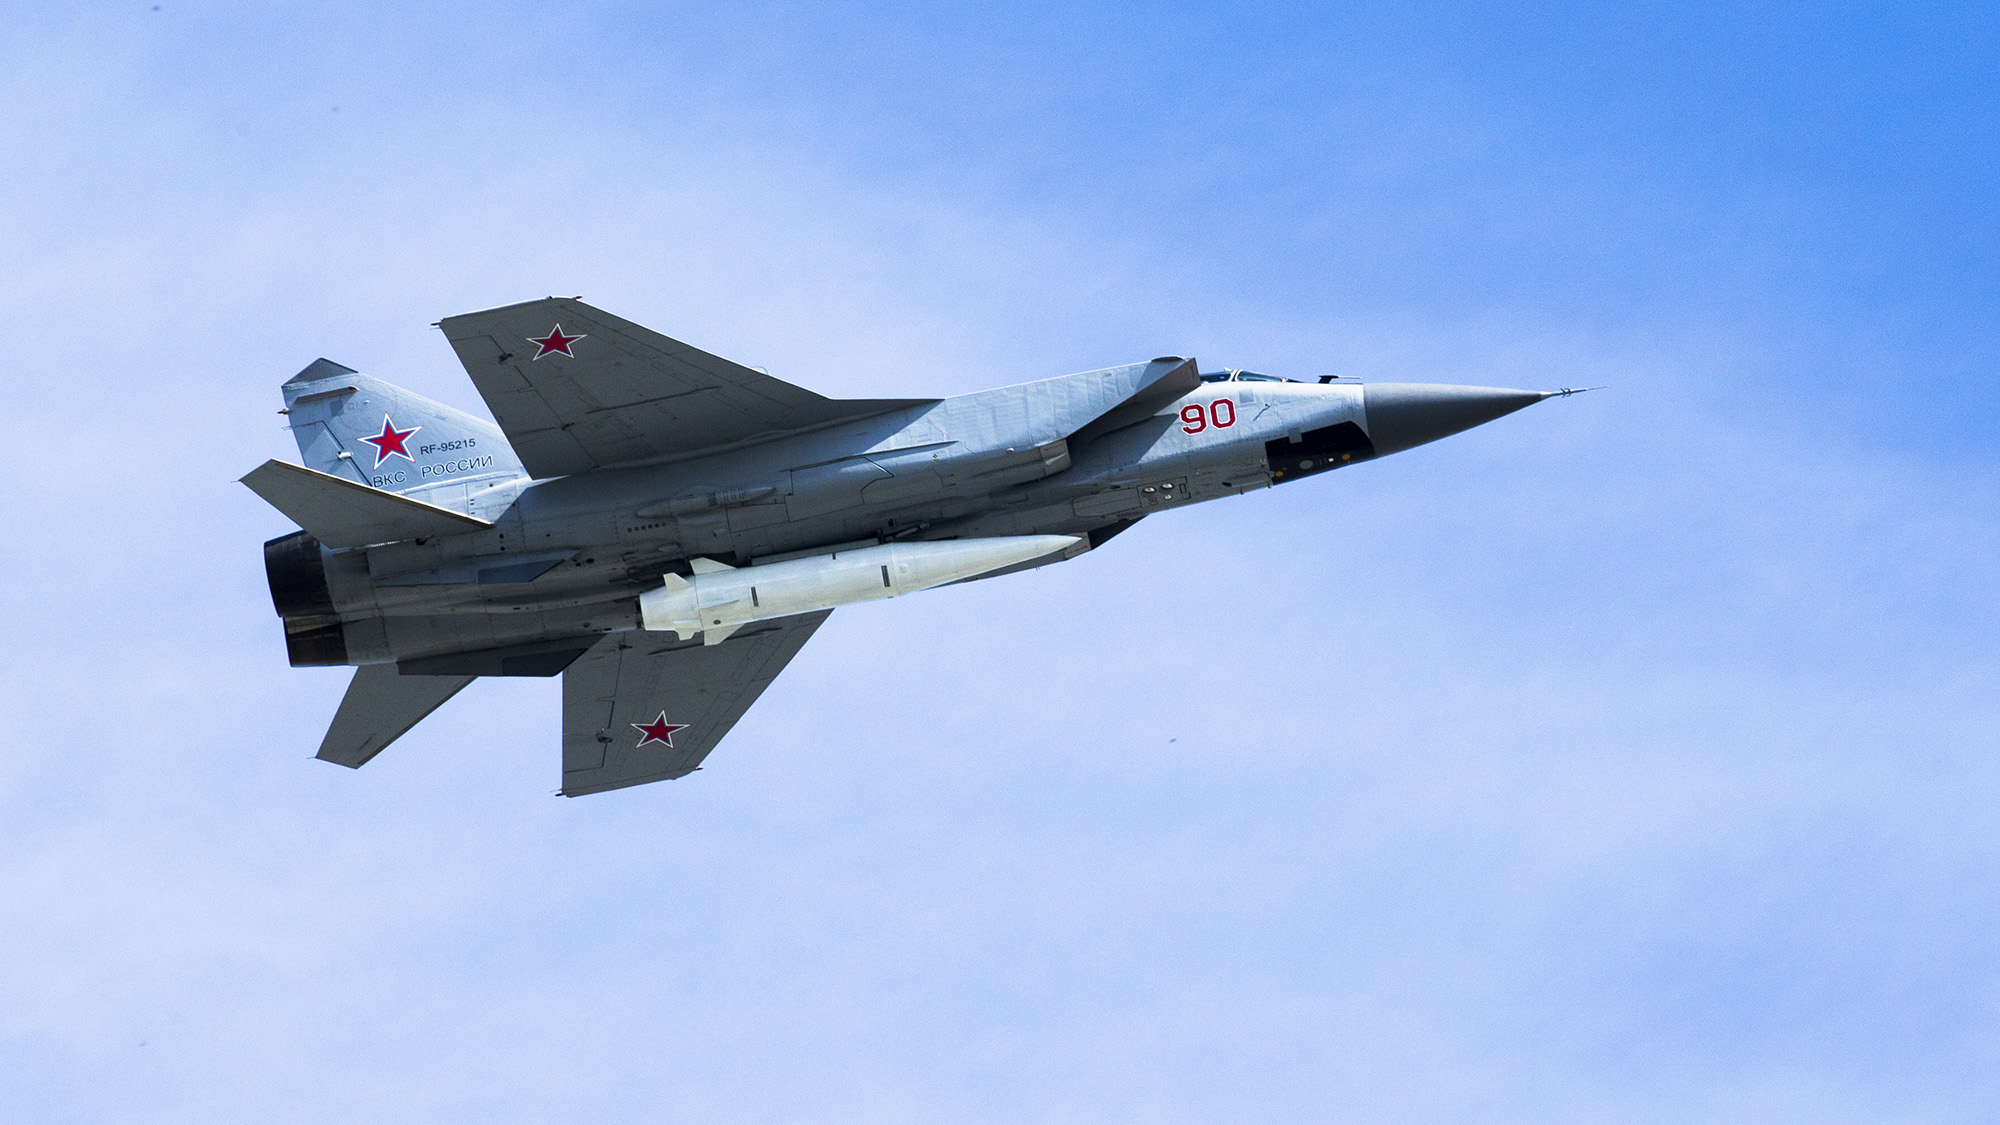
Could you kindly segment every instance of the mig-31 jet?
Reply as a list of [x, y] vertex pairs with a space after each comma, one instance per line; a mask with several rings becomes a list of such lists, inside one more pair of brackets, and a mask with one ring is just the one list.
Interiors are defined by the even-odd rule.
[[1304, 383], [1240, 370], [1200, 372], [1195, 360], [1172, 356], [944, 399], [832, 400], [563, 297], [448, 318], [438, 323], [499, 426], [321, 358], [282, 385], [286, 413], [304, 466], [270, 460], [242, 481], [304, 530], [265, 544], [266, 571], [292, 665], [358, 667], [317, 757], [358, 768], [478, 676], [562, 676], [562, 793], [574, 796], [683, 776], [697, 768], [835, 607], [1070, 560], [1157, 512], [1304, 478], [1427, 443], [1565, 392], [1324, 379]]

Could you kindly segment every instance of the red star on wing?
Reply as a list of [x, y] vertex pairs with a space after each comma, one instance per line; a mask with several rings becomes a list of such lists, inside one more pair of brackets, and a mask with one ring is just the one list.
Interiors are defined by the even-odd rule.
[[360, 438], [363, 442], [373, 445], [377, 451], [376, 468], [391, 456], [400, 456], [407, 460], [414, 460], [407, 450], [406, 443], [409, 437], [423, 428], [421, 425], [400, 431], [394, 427], [389, 415], [385, 414], [383, 429], [378, 436]]
[[668, 723], [664, 709], [653, 722], [646, 724], [633, 723], [629, 724], [642, 733], [636, 747], [642, 747], [652, 742], [660, 742], [673, 749], [672, 735], [677, 732], [688, 728], [688, 724], [676, 724]]
[[586, 338], [588, 334], [580, 334], [564, 335], [560, 324], [556, 324], [549, 335], [541, 338], [527, 338], [529, 342], [538, 345], [538, 351], [530, 360], [537, 360], [551, 354], [561, 354], [567, 357], [574, 358], [571, 347], [574, 342]]

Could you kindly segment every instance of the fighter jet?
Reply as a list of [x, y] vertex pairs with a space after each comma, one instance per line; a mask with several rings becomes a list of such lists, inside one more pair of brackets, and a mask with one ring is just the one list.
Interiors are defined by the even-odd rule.
[[264, 544], [268, 583], [292, 665], [357, 667], [317, 757], [357, 769], [479, 676], [562, 676], [562, 795], [576, 796], [685, 776], [697, 768], [835, 608], [1071, 560], [1159, 512], [1318, 475], [1433, 441], [1567, 392], [1322, 379], [1309, 383], [1241, 370], [1207, 371], [1177, 355], [944, 399], [830, 399], [570, 299], [553, 297], [438, 321], [498, 426], [322, 358], [283, 383], [284, 410], [304, 464], [270, 460], [241, 481], [303, 529]]

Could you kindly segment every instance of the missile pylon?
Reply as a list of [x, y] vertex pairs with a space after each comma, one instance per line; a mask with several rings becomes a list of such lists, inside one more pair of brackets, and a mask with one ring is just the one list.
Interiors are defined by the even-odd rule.
[[663, 586], [640, 597], [641, 623], [647, 630], [672, 631], [685, 640], [701, 632], [705, 646], [717, 644], [749, 623], [913, 593], [1066, 551], [1083, 540], [1062, 534], [956, 540], [899, 542], [738, 568], [705, 558], [691, 559], [692, 578], [666, 574]]

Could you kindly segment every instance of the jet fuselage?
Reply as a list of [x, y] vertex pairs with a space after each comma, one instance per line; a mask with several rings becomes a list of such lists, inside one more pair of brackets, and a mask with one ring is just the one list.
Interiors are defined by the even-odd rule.
[[[324, 554], [327, 587], [341, 623], [340, 640], [310, 662], [351, 664], [420, 660], [466, 647], [469, 628], [483, 647], [499, 648], [637, 627], [639, 595], [699, 556], [743, 566], [835, 546], [903, 540], [1073, 534], [1077, 547], [1024, 565], [1039, 566], [1083, 553], [1144, 516], [1327, 472], [1383, 453], [1370, 436], [1370, 398], [1374, 396], [1374, 432], [1395, 427], [1394, 449], [1438, 436], [1435, 419], [1411, 418], [1411, 392], [1473, 392], [1448, 399], [1460, 411], [1495, 416], [1540, 398], [1537, 393], [1416, 385], [1233, 380], [1206, 382], [1147, 418], [1088, 439], [1079, 450], [1067, 439], [1027, 447], [994, 443], [1027, 434], [1018, 387], [969, 395], [693, 459], [548, 480], [434, 487], [416, 495], [490, 521], [492, 527], [464, 534]], [[448, 580], [525, 561], [526, 568], [561, 557], [528, 582]]]
[[284, 384], [286, 410], [305, 465], [270, 460], [243, 481], [307, 530], [265, 544], [267, 573], [292, 664], [360, 666], [318, 756], [357, 767], [477, 676], [564, 676], [563, 793], [582, 794], [686, 775], [700, 763], [833, 608], [1072, 559], [1152, 514], [1323, 473], [1459, 432], [1558, 393], [1327, 379], [1307, 384], [1243, 372], [1198, 373], [1193, 360], [1169, 357], [939, 400], [830, 400], [566, 297], [453, 316], [438, 323], [496, 418], [497, 426], [327, 360], [316, 361]]

